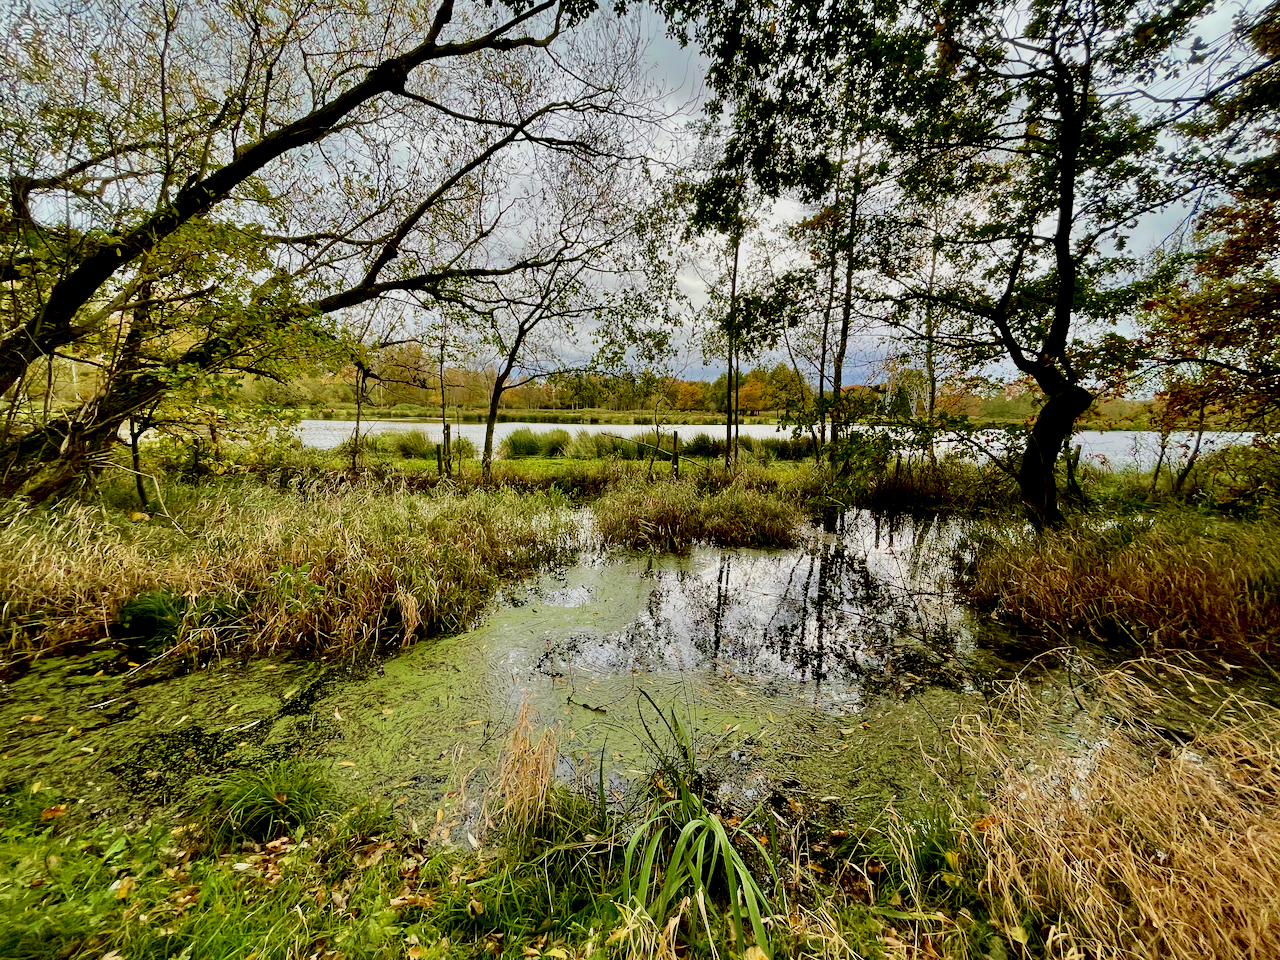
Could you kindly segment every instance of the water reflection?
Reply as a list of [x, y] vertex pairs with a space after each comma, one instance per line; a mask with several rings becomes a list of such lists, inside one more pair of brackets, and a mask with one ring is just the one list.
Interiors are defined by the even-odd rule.
[[[573, 675], [712, 671], [752, 679], [762, 693], [803, 695], [823, 705], [857, 708], [868, 694], [908, 690], [922, 683], [953, 685], [961, 683], [973, 644], [962, 611], [953, 600], [946, 557], [956, 529], [931, 522], [903, 520], [891, 525], [862, 512], [839, 519], [834, 533], [813, 532], [801, 549], [781, 552], [699, 549], [688, 558], [650, 557], [624, 561], [642, 582], [638, 614], [620, 630], [567, 629], [545, 631], [536, 670], [545, 676], [570, 679]], [[609, 589], [582, 579], [592, 568], [580, 566], [564, 572], [560, 581], [544, 581], [536, 600], [543, 608]]]

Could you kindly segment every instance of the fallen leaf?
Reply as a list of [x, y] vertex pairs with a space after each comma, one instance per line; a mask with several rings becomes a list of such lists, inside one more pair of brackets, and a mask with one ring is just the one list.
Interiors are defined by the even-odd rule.
[[333, 715], [336, 720], [341, 721], [343, 720], [338, 708], [335, 708]]
[[43, 715], [31, 715], [27, 716], [22, 717], [26, 722], [33, 723], [38, 723], [44, 719]]
[[381, 711], [383, 715], [390, 715], [394, 713], [394, 708], [387, 707], [389, 708], [385, 708]]
[[759, 946], [753, 945], [744, 950], [743, 960], [768, 960], [767, 956]]
[[407, 952], [407, 957], [411, 960], [419, 960], [423, 955], [423, 951], [421, 945], [414, 945], [409, 948]]
[[468, 902], [468, 915], [476, 917], [484, 914], [484, 904], [478, 900], [473, 898]]
[[481, 843], [469, 830], [467, 833], [467, 838], [472, 848], [476, 850], [480, 849]]
[[32, 794], [39, 793], [43, 786], [43, 784], [41, 781], [37, 781], [32, 784], [31, 789]]
[[337, 766], [344, 767], [354, 767], [357, 765], [351, 761], [340, 761]]
[[123, 900], [127, 898], [134, 887], [136, 883], [135, 879], [131, 876], [126, 875], [111, 885], [110, 889], [115, 890], [116, 899]]
[[64, 803], [45, 808], [40, 814], [40, 818], [43, 822], [63, 816], [67, 811], [68, 805]]

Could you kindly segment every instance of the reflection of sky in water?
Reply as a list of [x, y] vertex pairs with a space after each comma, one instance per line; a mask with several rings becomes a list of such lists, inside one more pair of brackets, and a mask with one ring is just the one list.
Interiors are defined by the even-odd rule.
[[[815, 534], [802, 549], [774, 552], [697, 549], [687, 559], [645, 558], [622, 560], [640, 579], [640, 613], [622, 629], [604, 633], [587, 627], [541, 633], [544, 649], [536, 668], [545, 675], [570, 677], [715, 670], [754, 680], [763, 693], [802, 695], [829, 705], [858, 707], [865, 694], [907, 689], [922, 682], [951, 683], [972, 644], [960, 610], [950, 599], [948, 547], [956, 533], [954, 528], [906, 521], [891, 529], [865, 515], [850, 515], [837, 535]], [[586, 567], [565, 570], [560, 581], [544, 582], [533, 601], [543, 608], [588, 605], [598, 592]]]

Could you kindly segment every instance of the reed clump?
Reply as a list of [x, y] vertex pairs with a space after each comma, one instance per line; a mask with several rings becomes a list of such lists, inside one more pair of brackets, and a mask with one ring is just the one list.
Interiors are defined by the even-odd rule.
[[1172, 695], [1122, 672], [1101, 677], [1104, 703], [1121, 718], [1073, 750], [1058, 739], [1049, 747], [1027, 716], [970, 719], [958, 725], [959, 741], [982, 768], [1000, 771], [984, 814], [967, 828], [986, 871], [979, 888], [999, 926], [1024, 942], [1038, 943], [1047, 957], [1145, 958], [1266, 960], [1280, 956], [1280, 723], [1273, 709], [1218, 689], [1223, 705], [1218, 721], [1181, 740], [1145, 719], [1176, 706], [1186, 686], [1202, 686], [1201, 677], [1175, 676]]
[[526, 698], [508, 735], [493, 781], [485, 795], [485, 820], [499, 825], [516, 851], [527, 849], [536, 839], [540, 828], [549, 816], [559, 732], [559, 727], [536, 728], [530, 714], [530, 706]]
[[481, 611], [501, 579], [565, 557], [573, 547], [577, 527], [565, 502], [555, 495], [491, 491], [423, 496], [404, 491], [351, 488], [313, 497], [279, 491], [248, 481], [223, 483], [184, 500], [181, 491], [171, 491], [169, 516], [152, 519], [70, 501], [45, 510], [10, 505], [0, 531], [0, 648], [33, 653], [72, 642], [98, 639], [110, 631], [133, 596], [159, 590], [176, 600], [177, 623], [166, 622], [177, 651], [199, 657], [227, 652], [264, 654], [293, 649], [346, 653], [413, 641], [417, 636], [460, 629]]
[[692, 480], [664, 483], [627, 482], [608, 490], [593, 504], [592, 511], [599, 537], [607, 544], [664, 552], [682, 552], [699, 542], [731, 547], [787, 547], [797, 544], [802, 514], [792, 503], [771, 492], [735, 484], [704, 494]]
[[1186, 512], [1169, 512], [1147, 519], [1124, 518], [1106, 526], [1073, 528], [1044, 534], [1002, 531], [988, 537], [976, 551], [970, 594], [977, 601], [994, 605], [1000, 617], [1011, 622], [1064, 637], [1082, 632], [1104, 639], [1125, 638], [1157, 647], [1207, 649], [1261, 654], [1275, 649], [1280, 633], [1280, 526], [1210, 519]]

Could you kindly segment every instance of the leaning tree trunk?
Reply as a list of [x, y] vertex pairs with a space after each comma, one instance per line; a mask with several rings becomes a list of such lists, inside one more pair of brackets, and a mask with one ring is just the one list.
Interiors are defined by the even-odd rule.
[[1072, 433], [1076, 419], [1088, 409], [1092, 401], [1092, 393], [1077, 385], [1067, 385], [1050, 396], [1038, 415], [1027, 442], [1018, 475], [1021, 496], [1032, 524], [1039, 530], [1060, 526], [1065, 520], [1059, 508], [1054, 470], [1055, 462], [1066, 440]]

